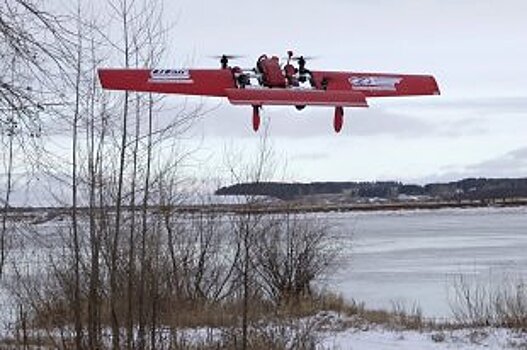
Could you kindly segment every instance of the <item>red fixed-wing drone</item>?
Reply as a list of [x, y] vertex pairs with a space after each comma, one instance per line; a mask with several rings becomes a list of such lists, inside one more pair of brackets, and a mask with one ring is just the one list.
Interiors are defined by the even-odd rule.
[[[254, 131], [258, 130], [260, 123], [260, 108], [265, 105], [294, 105], [299, 111], [306, 106], [331, 106], [335, 108], [334, 117], [334, 130], [339, 133], [343, 125], [344, 107], [368, 107], [366, 98], [372, 97], [424, 95], [439, 95], [439, 89], [434, 77], [425, 75], [415, 75], [322, 71], [311, 71], [306, 68], [307, 56], [294, 57], [292, 51], [288, 51], [287, 61], [282, 67], [277, 56], [261, 55], [253, 69], [245, 69], [229, 66], [229, 60], [236, 56], [225, 55], [219, 56], [222, 69], [99, 69], [98, 72], [102, 87], [106, 89], [164, 93], [225, 97], [234, 105], [249, 105], [253, 107], [252, 121]], [[296, 62], [297, 66], [292, 65]]]

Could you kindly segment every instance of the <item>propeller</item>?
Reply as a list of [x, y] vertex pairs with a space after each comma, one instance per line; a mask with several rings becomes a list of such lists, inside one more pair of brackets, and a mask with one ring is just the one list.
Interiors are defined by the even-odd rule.
[[229, 60], [234, 59], [239, 59], [244, 57], [246, 57], [242, 55], [230, 54], [221, 54], [223, 55], [218, 55], [208, 56], [211, 58], [215, 59], [219, 59], [222, 69], [224, 69], [228, 68], [228, 64]]
[[217, 59], [227, 58], [228, 59], [238, 59], [246, 57], [244, 55], [230, 54], [223, 54], [221, 55], [213, 55], [209, 56], [210, 58]]
[[299, 61], [303, 60], [306, 61], [310, 61], [315, 60], [319, 58], [319, 56], [307, 56], [302, 55], [298, 56], [293, 56], [292, 55], [291, 60]]
[[307, 72], [306, 65], [307, 61], [309, 61], [319, 58], [316, 56], [304, 56], [302, 55], [298, 56], [294, 56], [290, 55], [288, 60], [292, 60], [297, 62], [299, 68], [299, 72], [300, 74], [304, 74]]
[[306, 65], [307, 61], [310, 61], [318, 58], [318, 56], [309, 56], [299, 55], [295, 56], [292, 51], [288, 51], [288, 57], [286, 58], [288, 63], [292, 60], [297, 62], [298, 66], [298, 69], [300, 74], [304, 74], [307, 72]]

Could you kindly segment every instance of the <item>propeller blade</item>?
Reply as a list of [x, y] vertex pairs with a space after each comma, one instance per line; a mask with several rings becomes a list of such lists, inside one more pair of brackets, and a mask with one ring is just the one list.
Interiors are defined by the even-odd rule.
[[290, 59], [297, 61], [304, 59], [305, 61], [309, 61], [318, 59], [320, 57], [318, 56], [294, 56]]
[[219, 59], [226, 58], [230, 60], [231, 59], [238, 59], [246, 57], [243, 55], [229, 54], [225, 54], [223, 55], [214, 55], [208, 56], [209, 58], [214, 59]]

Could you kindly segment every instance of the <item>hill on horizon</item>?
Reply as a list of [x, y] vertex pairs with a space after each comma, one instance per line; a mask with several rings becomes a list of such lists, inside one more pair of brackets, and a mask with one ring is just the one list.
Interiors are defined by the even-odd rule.
[[527, 197], [527, 178], [466, 178], [461, 180], [443, 183], [431, 183], [423, 185], [409, 184], [393, 181], [365, 182], [321, 182], [299, 183], [277, 182], [257, 182], [241, 183], [219, 188], [215, 191], [215, 195], [251, 195], [268, 196], [284, 200], [291, 200], [307, 196], [331, 194], [342, 194], [351, 197], [374, 198], [395, 198], [401, 195], [412, 196], [425, 196], [450, 200], [457, 199], [484, 200], [482, 199]]

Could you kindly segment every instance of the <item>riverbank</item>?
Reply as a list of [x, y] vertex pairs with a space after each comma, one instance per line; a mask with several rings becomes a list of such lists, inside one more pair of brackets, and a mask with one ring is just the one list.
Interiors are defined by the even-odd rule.
[[[253, 203], [205, 204], [200, 204], [169, 206], [150, 206], [147, 210], [155, 212], [168, 212], [176, 214], [209, 213], [227, 214], [254, 213], [266, 214], [287, 213], [311, 213], [342, 212], [393, 211], [416, 210], [428, 210], [452, 208], [484, 208], [493, 207], [498, 208], [527, 206], [527, 198], [512, 198], [510, 199], [499, 199], [480, 201], [470, 201], [466, 200], [458, 201], [380, 201], [364, 203], [323, 203], [315, 201], [272, 201], [260, 200]], [[62, 217], [71, 213], [72, 207], [61, 206], [63, 207], [12, 207], [8, 209], [8, 218], [18, 220], [23, 219], [39, 223]], [[92, 210], [96, 212], [115, 213], [115, 207], [110, 206], [102, 209], [98, 208]], [[142, 211], [142, 206], [123, 206], [122, 211]], [[78, 207], [77, 212], [82, 215], [90, 213], [91, 209], [87, 207]], [[0, 216], [5, 209], [1, 208]]]

